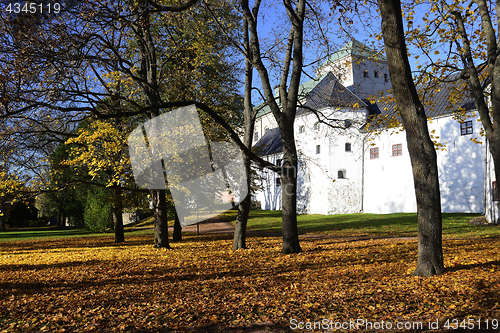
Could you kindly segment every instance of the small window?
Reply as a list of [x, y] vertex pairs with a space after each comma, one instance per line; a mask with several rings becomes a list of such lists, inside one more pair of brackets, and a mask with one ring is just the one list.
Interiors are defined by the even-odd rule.
[[402, 156], [402, 144], [394, 144], [396, 145], [392, 145], [392, 156]]
[[313, 129], [315, 130], [319, 130], [320, 126], [320, 122], [316, 122], [314, 125]]
[[269, 128], [267, 126], [264, 131], [265, 133], [265, 134], [269, 132]]
[[281, 179], [278, 175], [278, 178], [277, 176], [275, 182], [276, 186], [281, 186]]
[[339, 170], [338, 173], [338, 179], [345, 179], [346, 177], [346, 171], [344, 170]]
[[377, 147], [373, 148], [370, 148], [370, 159], [378, 159], [379, 157], [379, 148]]
[[388, 82], [388, 75], [386, 72], [384, 75], [384, 81], [387, 82]]
[[259, 137], [259, 135], [258, 131], [255, 131], [254, 136], [254, 141], [258, 141]]
[[316, 154], [320, 154], [320, 145], [316, 145]]
[[368, 72], [366, 69], [363, 73], [363, 77], [368, 78], [369, 76], [368, 77]]
[[497, 183], [498, 182], [494, 181], [493, 180], [491, 189], [492, 193], [492, 200], [495, 201], [499, 201], [499, 196], [498, 192]]
[[348, 119], [344, 121], [345, 128], [349, 128], [352, 124], [352, 121]]
[[374, 77], [377, 78], [379, 77], [379, 74], [377, 70], [375, 70], [374, 73]]
[[305, 131], [305, 125], [304, 127], [303, 125], [299, 127], [299, 133], [304, 133]]
[[462, 135], [468, 135], [473, 133], [473, 128], [472, 121], [466, 121], [462, 123], [460, 123], [461, 136]]
[[351, 143], [346, 143], [345, 146], [345, 151], [347, 152], [351, 152]]
[[282, 165], [282, 161], [284, 160], [280, 159], [277, 159], [276, 164], [277, 166], [281, 166]]

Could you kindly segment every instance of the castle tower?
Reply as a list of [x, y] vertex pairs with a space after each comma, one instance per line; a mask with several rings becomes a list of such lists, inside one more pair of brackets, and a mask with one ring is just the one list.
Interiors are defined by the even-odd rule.
[[359, 97], [363, 99], [373, 96], [378, 96], [381, 92], [385, 92], [392, 87], [386, 58], [384, 55], [368, 47], [355, 39], [352, 39], [316, 69], [316, 75], [320, 76], [329, 71], [333, 73], [341, 83]]

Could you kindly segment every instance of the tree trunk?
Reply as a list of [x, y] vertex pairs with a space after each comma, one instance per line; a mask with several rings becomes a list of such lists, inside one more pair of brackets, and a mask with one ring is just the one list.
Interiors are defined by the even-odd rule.
[[121, 243], [125, 241], [124, 233], [123, 216], [122, 188], [116, 188], [114, 191], [113, 217], [114, 230], [115, 236], [115, 243]]
[[[247, 222], [249, 214], [251, 202], [250, 185], [249, 177], [250, 173], [246, 171], [247, 177], [247, 185], [249, 190], [245, 198], [239, 203], [238, 207], [238, 211], [234, 234], [233, 245], [233, 250], [242, 249], [246, 249], [246, 232]], [[251, 163], [245, 159], [245, 169], [247, 170], [246, 166]]]
[[58, 227], [64, 227], [63, 205], [62, 200], [59, 202], [58, 217]]
[[0, 210], [1, 216], [0, 216], [2, 232], [6, 230], [6, 222], [5, 224], [6, 219], [5, 204], [3, 200], [2, 200], [0, 204]]
[[[496, 136], [497, 131], [495, 130], [491, 136], [491, 138], [489, 141], [489, 149], [492, 156], [493, 161], [494, 165], [495, 180], [499, 185], [500, 181], [500, 138], [497, 138], [497, 134]], [[500, 221], [499, 217], [492, 213], [492, 217], [496, 217], [496, 219], [491, 221], [491, 223], [498, 224], [500, 223]], [[491, 196], [492, 198], [492, 196], [491, 192], [487, 194]], [[499, 205], [497, 201], [496, 204], [494, 202], [494, 205]], [[497, 186], [497, 190], [498, 192], [498, 188]], [[485, 171], [488, 172], [488, 170]], [[488, 185], [491, 186], [491, 184]]]
[[[246, 229], [251, 203], [251, 175], [250, 168], [251, 162], [245, 155], [244, 162], [246, 181], [248, 192], [245, 198], [238, 204], [238, 213], [235, 228], [233, 243], [233, 249], [246, 249]], [[253, 109], [251, 98], [253, 74], [253, 67], [251, 63], [251, 54], [248, 54], [245, 60], [245, 81], [244, 104], [244, 125], [245, 129], [243, 141], [246, 147], [251, 148], [254, 129], [256, 112]], [[246, 19], [244, 19], [244, 44], [246, 49], [249, 49], [249, 38], [248, 23]]]
[[418, 276], [431, 276], [443, 273], [444, 269], [442, 247], [442, 221], [437, 161], [436, 153], [428, 132], [427, 121], [424, 108], [420, 101], [412, 79], [411, 71], [407, 55], [401, 11], [401, 4], [399, 0], [378, 0], [382, 21], [382, 30], [394, 94], [406, 133], [408, 148], [412, 165], [417, 206], [418, 226], [418, 263], [413, 275]]
[[174, 226], [173, 237], [173, 241], [182, 241], [182, 229], [178, 215], [176, 211], [174, 206], [175, 216]]
[[293, 120], [289, 126], [281, 126], [280, 129], [282, 138], [283, 150], [283, 165], [281, 177], [282, 187], [282, 228], [283, 238], [282, 253], [285, 254], [302, 252], [300, 245], [298, 236], [297, 217], [297, 212], [296, 208], [297, 204], [297, 170], [298, 164], [295, 144], [293, 130]]
[[163, 248], [170, 249], [168, 237], [167, 212], [167, 206], [166, 201], [165, 190], [151, 190], [151, 196], [153, 200], [154, 218], [155, 222], [154, 241], [154, 248], [158, 249]]

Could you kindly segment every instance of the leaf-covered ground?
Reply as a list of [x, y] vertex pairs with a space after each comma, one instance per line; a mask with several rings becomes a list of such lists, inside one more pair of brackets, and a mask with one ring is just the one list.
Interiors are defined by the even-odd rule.
[[[281, 239], [252, 237], [248, 240], [249, 250], [231, 251], [232, 235], [210, 236], [185, 236], [184, 242], [172, 244], [174, 250], [158, 251], [151, 248], [151, 234], [129, 237], [124, 245], [114, 245], [109, 237], [94, 237], [0, 243], [0, 332], [31, 331], [72, 332], [154, 332], [187, 331], [256, 330], [291, 331], [290, 327], [326, 319], [335, 329], [335, 324], [359, 319], [388, 324], [439, 321], [441, 332], [448, 319], [472, 319], [476, 329], [479, 322], [485, 329], [486, 320], [500, 319], [500, 239], [444, 240], [446, 274], [432, 278], [419, 278], [410, 276], [416, 261], [416, 241], [398, 239], [358, 241], [348, 238], [327, 238], [301, 237], [303, 253], [296, 255], [280, 255]], [[362, 326], [355, 331], [364, 331]], [[322, 328], [314, 331], [329, 331]]]

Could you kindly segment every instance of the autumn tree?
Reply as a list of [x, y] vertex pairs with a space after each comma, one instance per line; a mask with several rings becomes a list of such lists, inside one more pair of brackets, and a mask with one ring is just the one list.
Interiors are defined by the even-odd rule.
[[[495, 178], [500, 177], [500, 133], [497, 129], [500, 125], [500, 70], [498, 46], [498, 33], [495, 28], [499, 18], [498, 8], [492, 3], [482, 0], [475, 0], [468, 2], [462, 1], [448, 2], [444, 1], [438, 2], [423, 3], [418, 5], [411, 3], [405, 4], [404, 11], [410, 20], [419, 13], [423, 13], [419, 24], [415, 22], [407, 26], [409, 42], [416, 48], [414, 56], [419, 58], [418, 75], [419, 80], [439, 89], [439, 84], [453, 81], [455, 88], [449, 98], [452, 105], [461, 105], [461, 101], [471, 98], [474, 102], [484, 130], [484, 135], [489, 143], [488, 148], [494, 162]], [[462, 122], [466, 115], [463, 109], [458, 108], [457, 116]]]
[[[15, 29], [26, 21], [29, 15], [18, 14], [14, 20], [6, 19], [4, 28], [8, 37], [4, 41], [5, 63], [9, 65], [9, 57], [18, 61], [21, 65], [8, 68], [18, 73], [20, 90], [5, 78], [4, 83], [3, 109], [5, 118], [19, 115], [28, 119], [23, 125], [24, 133], [28, 133], [29, 126], [34, 124], [40, 133], [64, 136], [69, 132], [61, 128], [55, 128], [55, 124], [76, 124], [91, 113], [99, 119], [120, 119], [125, 116], [146, 115], [150, 118], [158, 116], [161, 109], [176, 107], [176, 103], [166, 106], [161, 102], [170, 95], [176, 98], [200, 99], [198, 94], [186, 96], [186, 92], [204, 90], [202, 94], [208, 95], [221, 90], [219, 86], [206, 84], [216, 82], [205, 78], [222, 73], [227, 76], [228, 70], [220, 65], [211, 67], [201, 63], [210, 57], [210, 50], [221, 45], [202, 38], [206, 49], [200, 56], [191, 46], [196, 39], [200, 39], [199, 31], [195, 30], [196, 19], [187, 20], [195, 34], [182, 39], [174, 40], [170, 46], [163, 43], [167, 35], [176, 36], [176, 31], [182, 34], [184, 29], [167, 24], [172, 18], [163, 17], [158, 13], [180, 12], [191, 8], [196, 1], [188, 1], [182, 5], [165, 6], [152, 2], [99, 2], [84, 1], [75, 3], [61, 11], [61, 16], [40, 22], [38, 28], [43, 34], [18, 33], [23, 29]], [[153, 192], [152, 196], [156, 212], [157, 229], [155, 247], [167, 247], [165, 193]], [[180, 78], [194, 73], [206, 79], [204, 83], [192, 85], [177, 85], [161, 80]], [[188, 65], [190, 60], [203, 65], [191, 67], [191, 72], [179, 70], [176, 63]], [[228, 111], [228, 106], [213, 100], [215, 109]], [[236, 86], [233, 80], [221, 80], [234, 91]], [[22, 68], [22, 64], [37, 64], [29, 71]], [[215, 40], [214, 34], [205, 33], [210, 36]], [[215, 63], [216, 54], [210, 62]], [[184, 96], [179, 96], [179, 91], [183, 91]], [[16, 53], [24, 56], [16, 58]], [[186, 48], [186, 39], [190, 42]], [[220, 54], [227, 52], [220, 49]]]
[[399, 0], [378, 0], [382, 22], [382, 31], [394, 95], [405, 130], [412, 167], [417, 206], [418, 226], [418, 259], [417, 266], [413, 274], [417, 276], [427, 276], [438, 275], [444, 272], [442, 245], [442, 225], [441, 206], [436, 152], [428, 131], [426, 114], [414, 84], [408, 58], [401, 9], [401, 4]]
[[247, 27], [250, 35], [247, 54], [247, 58], [258, 73], [260, 77], [265, 98], [278, 124], [282, 138], [283, 150], [283, 166], [281, 174], [282, 182], [282, 210], [283, 220], [282, 224], [283, 240], [282, 253], [297, 253], [302, 251], [299, 243], [296, 212], [297, 194], [297, 170], [298, 164], [293, 127], [297, 108], [300, 82], [303, 64], [303, 37], [306, 0], [300, 0], [295, 3], [285, 0], [283, 4], [290, 21], [290, 30], [287, 40], [285, 57], [281, 71], [282, 75], [279, 87], [279, 102], [275, 97], [268, 70], [263, 61], [257, 23], [258, 12], [261, 1], [256, 1], [251, 9], [248, 1], [242, 0], [240, 4]]

